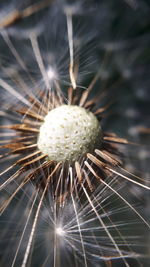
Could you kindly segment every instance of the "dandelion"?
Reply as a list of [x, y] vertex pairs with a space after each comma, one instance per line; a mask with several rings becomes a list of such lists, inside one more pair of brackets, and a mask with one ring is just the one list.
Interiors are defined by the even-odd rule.
[[[103, 133], [100, 125], [101, 115], [106, 109], [106, 107], [94, 108], [97, 102], [95, 98], [89, 99], [88, 97], [90, 89], [88, 89], [79, 95], [79, 90], [74, 91], [71, 86], [68, 90], [68, 103], [65, 102], [59, 91], [49, 92], [48, 97], [41, 95], [41, 99], [31, 98], [30, 99], [24, 98], [24, 102], [33, 108], [20, 107], [20, 109], [14, 109], [14, 113], [21, 115], [21, 123], [1, 126], [1, 129], [15, 130], [15, 138], [6, 141], [9, 142], [0, 147], [9, 150], [0, 157], [5, 158], [20, 157], [13, 164], [2, 172], [1, 176], [18, 166], [20, 166], [18, 170], [13, 173], [1, 186], [1, 189], [10, 184], [14, 179], [18, 179], [22, 173], [27, 173], [22, 182], [15, 193], [27, 183], [31, 180], [34, 180], [36, 184], [45, 183], [50, 185], [58, 202], [63, 202], [63, 198], [67, 197], [70, 191], [74, 190], [74, 183], [78, 184], [85, 190], [83, 183], [92, 192], [94, 187], [87, 174], [88, 170], [94, 176], [96, 180], [105, 184], [105, 177], [112, 174], [115, 174], [124, 179], [149, 190], [148, 186], [143, 184], [140, 178], [132, 175], [122, 168], [122, 163], [115, 155], [119, 153], [115, 144], [128, 144], [128, 140], [117, 137], [114, 133]], [[1, 206], [1, 212], [7, 207], [13, 196]], [[69, 172], [70, 166], [75, 177], [72, 182]], [[43, 105], [42, 101], [44, 98], [46, 102]], [[93, 109], [90, 111], [91, 105]], [[133, 176], [135, 179], [130, 178]], [[44, 174], [44, 179], [42, 178]]]
[[[80, 58], [90, 53], [90, 49], [85, 50], [86, 44], [89, 49], [93, 37], [83, 38], [84, 42], [75, 34], [74, 25], [74, 19], [77, 15], [81, 16], [82, 10], [85, 3], [79, 1], [75, 4], [44, 1], [42, 5], [38, 3], [6, 17], [1, 23], [3, 41], [8, 47], [9, 52], [16, 61], [15, 68], [11, 66], [7, 68], [2, 63], [2, 75], [0, 79], [0, 84], [2, 91], [7, 93], [4, 97], [5, 101], [12, 95], [12, 104], [8, 101], [3, 105], [3, 109], [0, 114], [5, 119], [0, 127], [1, 133], [1, 155], [0, 160], [4, 166], [0, 174], [1, 180], [0, 190], [4, 192], [1, 201], [0, 209], [1, 215], [7, 218], [6, 213], [10, 213], [9, 218], [13, 217], [12, 224], [8, 224], [3, 234], [4, 240], [12, 226], [14, 235], [19, 232], [13, 251], [10, 256], [10, 266], [21, 265], [22, 267], [35, 265], [52, 266], [62, 266], [64, 262], [69, 262], [73, 259], [73, 266], [90, 266], [93, 260], [100, 265], [103, 261], [109, 267], [113, 261], [121, 260], [125, 266], [129, 266], [128, 258], [134, 258], [139, 263], [139, 258], [143, 254], [134, 252], [135, 247], [139, 245], [140, 241], [135, 242], [136, 236], [126, 234], [126, 231], [133, 229], [131, 225], [136, 225], [136, 220], [150, 229], [148, 222], [123, 192], [122, 187], [129, 191], [129, 184], [142, 189], [149, 191], [149, 185], [144, 179], [124, 168], [120, 145], [129, 147], [137, 145], [109, 131], [105, 131], [105, 115], [110, 105], [103, 100], [107, 95], [105, 90], [95, 92], [95, 88], [101, 76], [105, 76], [103, 71], [107, 60], [105, 56], [103, 63], [88, 86], [83, 86], [82, 82], [93, 66], [97, 66], [96, 59], [93, 65], [87, 64], [89, 57], [84, 61], [80, 62]], [[15, 28], [16, 36], [21, 32], [16, 23], [41, 11], [51, 20], [52, 13], [60, 15], [59, 24], [55, 18], [55, 30], [50, 31], [51, 48], [46, 51], [47, 47], [42, 49], [41, 40], [43, 32], [45, 37], [46, 29], [36, 27], [29, 30], [24, 29], [19, 42], [21, 47], [17, 49], [12, 34]], [[132, 223], [128, 222], [116, 221], [113, 216], [117, 214], [124, 215], [126, 211], [136, 218]], [[22, 209], [20, 222], [12, 225], [15, 215], [10, 210], [16, 204], [15, 212]], [[59, 33], [59, 41], [55, 43], [55, 32], [60, 26], [64, 35]], [[41, 247], [44, 243], [43, 255], [40, 261], [36, 255]], [[2, 258], [4, 265], [10, 252], [6, 250]], [[22, 54], [20, 49], [25, 49], [28, 60], [20, 56]], [[38, 68], [39, 74], [30, 72], [31, 67]], [[43, 230], [45, 217], [49, 226]], [[13, 235], [9, 242], [8, 250], [14, 239]], [[119, 200], [120, 206], [118, 208], [114, 199]], [[25, 208], [21, 207], [25, 200]]]
[[[149, 228], [148, 223], [128, 201], [106, 181], [106, 177], [112, 177], [112, 174], [118, 175], [117, 180], [119, 184], [123, 182], [118, 179], [126, 180], [146, 189], [150, 188], [142, 182], [141, 178], [131, 174], [122, 167], [122, 163], [118, 156], [118, 149], [115, 144], [128, 144], [128, 140], [117, 137], [114, 133], [103, 133], [100, 125], [101, 115], [106, 109], [106, 107], [94, 108], [96, 103], [96, 98], [89, 99], [89, 88], [79, 94], [79, 90], [74, 90], [71, 86], [68, 90], [67, 104], [58, 90], [46, 93], [47, 97], [41, 93], [41, 99], [25, 98], [32, 108], [26, 108], [22, 106], [18, 109], [14, 109], [15, 118], [20, 117], [20, 123], [1, 126], [1, 129], [8, 129], [7, 135], [10, 139], [3, 141], [7, 144], [2, 144], [1, 148], [8, 151], [1, 156], [1, 161], [5, 158], [9, 160], [13, 159], [14, 163], [12, 164], [1, 173], [1, 176], [8, 173], [12, 170], [13, 174], [6, 179], [1, 185], [1, 189], [8, 187], [13, 182], [17, 183], [17, 187], [11, 194], [9, 198], [2, 203], [1, 210], [2, 214], [19, 191], [23, 189], [26, 184], [34, 183], [38, 190], [43, 191], [36, 213], [33, 225], [34, 230], [44, 197], [50, 191], [56, 204], [61, 207], [72, 195], [72, 199], [75, 213], [78, 219], [74, 201], [74, 195], [78, 196], [79, 200], [84, 193], [88, 201], [92, 211], [98, 219], [101, 226], [106, 232], [119, 257], [125, 258], [117, 243], [105, 225], [97, 210], [97, 200], [92, 201], [91, 194], [98, 183], [102, 184], [120, 198]], [[33, 232], [29, 238], [28, 249], [25, 255], [29, 256], [30, 247], [33, 237]], [[64, 234], [63, 229], [59, 225], [56, 231], [59, 236]], [[84, 244], [82, 237], [80, 226], [80, 222], [78, 222], [78, 229], [80, 233], [81, 244]], [[25, 258], [22, 266], [26, 265], [27, 258]], [[14, 136], [12, 139], [12, 129], [14, 132]], [[87, 265], [86, 255], [85, 257], [85, 265]], [[84, 246], [82, 251], [86, 254]], [[44, 98], [46, 102], [41, 102]]]

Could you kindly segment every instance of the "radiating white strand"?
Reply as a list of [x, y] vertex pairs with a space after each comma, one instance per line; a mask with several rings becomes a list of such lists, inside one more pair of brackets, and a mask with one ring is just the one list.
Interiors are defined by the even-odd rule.
[[112, 191], [117, 195], [119, 196], [119, 198], [123, 200], [135, 213], [136, 214], [137, 214], [140, 219], [148, 226], [149, 229], [150, 227], [150, 225], [149, 224], [136, 209], [124, 198], [114, 189], [108, 184], [98, 176], [96, 174], [93, 169], [92, 169], [88, 163], [88, 162], [85, 161], [85, 164], [90, 170], [94, 175], [96, 177], [105, 185]]
[[[53, 267], [58, 267], [56, 266], [57, 260], [56, 261], [57, 252], [57, 241], [56, 230], [54, 233], [54, 258]], [[56, 226], [56, 203], [54, 206], [54, 223]]]
[[15, 264], [18, 253], [23, 239], [27, 226], [32, 213], [33, 208], [39, 192], [39, 190], [37, 190], [36, 194], [33, 200], [31, 208], [30, 207], [30, 212], [29, 213], [24, 227], [20, 240], [15, 254], [11, 267], [14, 267], [14, 263]]
[[23, 61], [19, 55], [17, 51], [11, 41], [7, 33], [5, 32], [6, 33], [2, 34], [3, 38], [8, 46], [10, 50], [16, 59], [17, 61], [23, 69], [27, 71], [27, 69]]
[[35, 231], [38, 218], [39, 214], [42, 204], [45, 193], [47, 189], [48, 183], [47, 184], [44, 190], [41, 198], [36, 212], [35, 217], [31, 231], [29, 240], [27, 246], [24, 257], [21, 267], [25, 267], [26, 266], [30, 251], [34, 235]]
[[[3, 38], [5, 41], [11, 52], [17, 61], [18, 63], [27, 74], [33, 85], [34, 84], [35, 86], [35, 82], [33, 78], [30, 74], [24, 62], [17, 51], [12, 42], [7, 33], [5, 32], [6, 33], [2, 34]], [[33, 95], [35, 97], [32, 92], [33, 91], [29, 89], [27, 85], [24, 81], [19, 74], [20, 73], [16, 73], [16, 75], [19, 80], [25, 91], [25, 92], [29, 92], [29, 94]], [[11, 78], [10, 75], [9, 77]]]
[[[125, 225], [124, 223], [120, 223], [114, 224], [108, 213], [107, 212], [107, 217], [109, 220], [111, 224], [110, 226], [107, 226], [107, 229], [110, 229], [111, 227], [116, 230], [119, 235], [119, 236], [124, 243], [132, 253], [134, 252], [130, 249], [130, 248], [126, 240], [122, 234], [121, 233], [119, 229], [117, 228], [121, 226], [121, 225]], [[95, 197], [94, 196], [95, 201], [99, 204], [101, 208], [105, 215], [105, 212], [104, 207], [102, 207], [100, 203], [99, 203]], [[126, 225], [130, 225], [131, 224], [127, 224], [126, 222]], [[133, 222], [132, 223], [133, 225]]]
[[66, 15], [67, 19], [67, 23], [68, 37], [69, 45], [70, 61], [70, 66], [69, 70], [70, 74], [70, 78], [73, 88], [76, 89], [76, 83], [74, 73], [74, 62], [73, 47], [73, 31], [72, 18], [72, 14], [68, 12]]
[[[76, 207], [72, 192], [71, 193], [71, 198], [72, 200], [75, 213], [78, 227], [79, 231], [79, 233], [81, 241], [83, 253], [84, 259], [85, 267], [88, 267], [87, 262], [85, 250], [84, 243], [81, 230], [80, 225], [79, 219], [78, 216]], [[71, 189], [72, 187], [73, 178], [72, 175], [72, 167], [69, 168], [71, 183]]]
[[[10, 183], [17, 177], [19, 176], [20, 173], [21, 175], [21, 168], [18, 170], [7, 179], [0, 187], [0, 191]], [[6, 170], [8, 171], [12, 168], [10, 167]], [[12, 166], [15, 167], [15, 165]], [[4, 173], [3, 171], [2, 175]]]
[[[139, 180], [143, 182], [144, 180], [144, 178], [142, 178], [134, 174], [123, 168], [119, 167], [119, 168], [125, 172], [133, 177], [134, 177]], [[150, 184], [150, 181], [146, 181], [146, 183]], [[139, 184], [141, 184], [140, 182]]]
[[112, 169], [113, 168], [106, 167], [106, 169], [107, 169], [113, 173], [121, 177], [126, 179], [127, 180], [133, 183], [146, 189], [150, 190], [150, 187], [149, 187], [138, 182], [133, 180], [134, 179], [131, 179], [128, 177]]
[[40, 70], [44, 80], [46, 87], [46, 89], [49, 89], [50, 86], [48, 76], [46, 71], [45, 68], [41, 54], [38, 43], [36, 35], [32, 33], [30, 36], [30, 38], [32, 46], [34, 53], [36, 59]]
[[120, 256], [124, 262], [127, 267], [131, 267], [129, 265], [125, 260], [123, 255], [115, 241], [105, 225], [103, 221], [95, 208], [85, 188], [82, 184], [81, 184], [87, 198], [93, 210], [97, 217], [100, 222], [100, 223], [104, 229], [111, 241], [114, 246], [118, 252]]
[[2, 79], [0, 79], [0, 86], [7, 91], [12, 95], [14, 96], [19, 100], [26, 105], [30, 107], [31, 105], [31, 103], [24, 97], [11, 86]]
[[37, 222], [39, 215], [39, 214], [42, 204], [46, 191], [48, 187], [50, 178], [51, 178], [60, 165], [60, 163], [58, 163], [55, 168], [52, 172], [48, 177], [47, 179], [47, 183], [43, 192], [39, 203], [37, 209], [35, 216], [35, 217], [32, 227], [30, 236], [27, 246], [23, 261], [21, 267], [25, 267], [27, 263], [29, 255], [33, 240], [36, 227]]
[[0, 216], [1, 216], [12, 200], [19, 191], [21, 188], [22, 190], [22, 188], [27, 182], [28, 181], [23, 181], [20, 185], [19, 184], [17, 188], [8, 199], [6, 202], [4, 202], [0, 208]]

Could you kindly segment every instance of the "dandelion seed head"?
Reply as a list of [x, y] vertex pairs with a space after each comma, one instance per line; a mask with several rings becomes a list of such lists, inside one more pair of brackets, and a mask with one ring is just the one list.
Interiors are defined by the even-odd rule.
[[57, 74], [55, 70], [50, 66], [47, 71], [47, 74], [50, 81], [52, 81], [56, 79], [57, 78]]
[[76, 160], [88, 152], [93, 153], [94, 149], [100, 146], [102, 138], [102, 133], [100, 125], [98, 120], [94, 114], [81, 107], [72, 105], [63, 105], [50, 111], [45, 118], [44, 122], [40, 128], [40, 131], [38, 139], [38, 147], [42, 153], [47, 154], [50, 160], [59, 161], [63, 161], [61, 162], [67, 161], [71, 162]]
[[79, 10], [80, 6], [79, 7], [78, 3], [75, 5], [65, 3], [67, 4], [64, 6], [64, 13], [68, 15], [72, 15], [76, 14]]
[[59, 227], [56, 227], [56, 234], [59, 236], [64, 236], [65, 234], [65, 232], [61, 226], [57, 226]]

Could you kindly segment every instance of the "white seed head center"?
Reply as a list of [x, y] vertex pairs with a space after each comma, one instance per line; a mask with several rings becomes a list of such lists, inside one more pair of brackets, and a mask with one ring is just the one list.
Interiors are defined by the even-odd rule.
[[87, 153], [93, 153], [94, 149], [100, 147], [102, 138], [102, 132], [99, 121], [93, 113], [81, 107], [73, 105], [63, 105], [50, 111], [46, 116], [42, 125], [41, 125], [37, 144], [40, 151], [48, 156], [49, 160], [60, 162], [66, 162], [64, 161], [74, 162]]

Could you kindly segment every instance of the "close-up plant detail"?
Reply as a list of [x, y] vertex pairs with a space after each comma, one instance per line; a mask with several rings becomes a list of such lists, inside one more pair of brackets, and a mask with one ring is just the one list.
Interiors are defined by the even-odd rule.
[[5, 267], [24, 266], [42, 266], [53, 267], [70, 266], [74, 267], [107, 266], [148, 266], [149, 258], [149, 197], [150, 183], [148, 179], [149, 130], [147, 110], [149, 105], [147, 88], [148, 80], [147, 67], [149, 63], [148, 48], [149, 33], [148, 28], [149, 23], [148, 14], [149, 7], [145, 0], [142, 5], [136, 1], [119, 1], [115, 4], [110, 1], [59, 1], [27, 1], [23, 0], [18, 5], [16, 1], [2, 2], [0, 6], [1, 17], [0, 22], [0, 55], [1, 59], [0, 82], [0, 212], [0, 266]]

